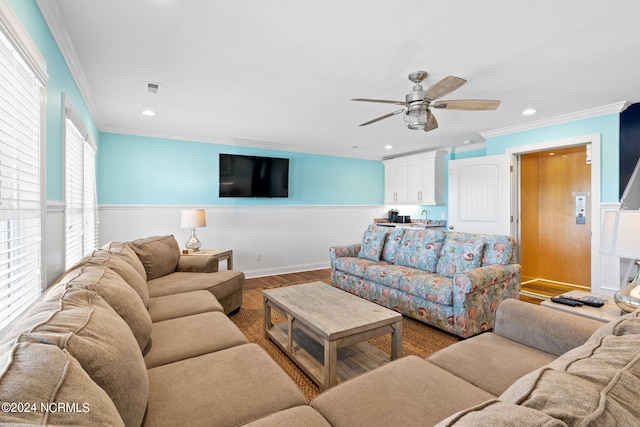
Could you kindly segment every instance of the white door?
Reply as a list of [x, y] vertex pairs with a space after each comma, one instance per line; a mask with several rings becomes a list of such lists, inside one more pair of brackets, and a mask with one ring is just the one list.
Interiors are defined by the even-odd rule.
[[448, 206], [449, 230], [464, 232], [512, 235], [511, 188], [512, 167], [511, 163], [512, 155], [498, 155], [448, 161], [449, 180]]

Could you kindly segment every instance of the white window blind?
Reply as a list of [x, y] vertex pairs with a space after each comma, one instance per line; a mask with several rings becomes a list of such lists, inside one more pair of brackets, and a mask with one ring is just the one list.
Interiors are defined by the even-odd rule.
[[74, 109], [65, 97], [66, 110], [65, 129], [65, 197], [66, 243], [65, 262], [67, 270], [84, 256], [89, 254], [98, 247], [98, 227], [96, 198], [95, 163], [95, 146], [88, 136], [86, 129]]
[[34, 53], [30, 40], [17, 40], [24, 30], [10, 26], [15, 24], [15, 17], [8, 13], [5, 2], [0, 2], [0, 329], [4, 327], [40, 295], [43, 286], [42, 263], [42, 184], [41, 141], [43, 89], [46, 79], [42, 81], [38, 78], [46, 75], [46, 71], [29, 66], [34, 62], [29, 57], [29, 50], [25, 56], [25, 45]]

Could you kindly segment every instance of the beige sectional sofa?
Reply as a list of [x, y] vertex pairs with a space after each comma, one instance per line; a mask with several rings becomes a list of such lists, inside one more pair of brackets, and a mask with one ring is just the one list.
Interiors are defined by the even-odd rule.
[[635, 312], [607, 324], [568, 313], [510, 299], [502, 302], [496, 312], [494, 330], [459, 342], [434, 354], [426, 360], [413, 356], [408, 356], [340, 384], [316, 397], [307, 408], [293, 407], [248, 424], [253, 427], [310, 426], [455, 426], [459, 427], [498, 426], [640, 426], [640, 408], [637, 403], [640, 392], [640, 311]]
[[438, 425], [481, 426], [640, 425], [640, 409], [636, 403], [640, 387], [640, 315], [637, 311], [609, 324], [511, 299], [501, 302], [496, 309], [494, 330], [463, 340], [424, 359], [410, 355], [340, 384], [308, 402], [285, 372], [258, 346], [250, 343], [224, 312], [237, 310], [235, 304], [223, 305], [220, 300], [237, 301], [245, 277], [239, 272], [206, 272], [206, 261], [189, 260], [191, 272], [178, 271], [182, 262], [172, 235], [108, 245], [65, 273], [24, 315], [6, 329], [0, 338], [0, 424], [111, 426], [340, 426]]
[[126, 243], [112, 243], [97, 251], [61, 276], [29, 310], [5, 330], [0, 338], [0, 401], [6, 402], [0, 415], [0, 423], [97, 426], [119, 426], [237, 425], [288, 408], [307, 404], [307, 400], [283, 370], [257, 345], [251, 344], [226, 314], [238, 310], [242, 300], [243, 273], [235, 271], [211, 272], [212, 263], [205, 257], [181, 257], [179, 247], [173, 236], [160, 236]]

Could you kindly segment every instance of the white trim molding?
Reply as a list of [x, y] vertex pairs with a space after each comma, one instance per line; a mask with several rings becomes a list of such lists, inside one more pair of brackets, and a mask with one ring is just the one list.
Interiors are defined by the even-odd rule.
[[526, 123], [490, 130], [480, 132], [480, 135], [486, 139], [525, 131], [537, 129], [560, 124], [602, 116], [604, 115], [623, 112], [631, 103], [628, 101], [622, 101], [616, 103], [558, 116]]
[[35, 73], [45, 87], [48, 80], [47, 67], [47, 63], [28, 33], [24, 28], [6, 0], [0, 0], [0, 24], [11, 43], [19, 49], [21, 57], [29, 63], [31, 70]]

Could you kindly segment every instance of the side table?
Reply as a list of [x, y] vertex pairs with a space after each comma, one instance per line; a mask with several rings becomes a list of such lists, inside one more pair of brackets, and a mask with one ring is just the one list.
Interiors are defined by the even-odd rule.
[[227, 264], [227, 270], [233, 270], [233, 251], [225, 249], [206, 249], [200, 251], [188, 254], [182, 254], [182, 256], [202, 256], [209, 257], [215, 260], [215, 271], [218, 271], [219, 262], [226, 260]]
[[616, 305], [612, 296], [608, 296], [590, 293], [583, 291], [575, 290], [561, 294], [564, 295], [579, 298], [590, 295], [605, 299], [607, 300], [602, 307], [593, 307], [585, 305], [575, 307], [552, 302], [551, 300], [546, 300], [541, 303], [541, 306], [564, 311], [581, 316], [604, 322], [608, 322], [619, 319], [622, 314], [620, 308]]

